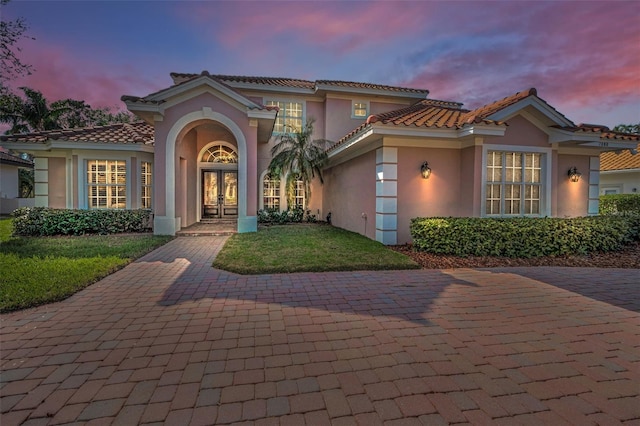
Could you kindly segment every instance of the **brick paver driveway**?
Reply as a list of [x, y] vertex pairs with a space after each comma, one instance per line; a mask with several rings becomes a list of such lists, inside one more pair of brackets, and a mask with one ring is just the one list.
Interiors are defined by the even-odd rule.
[[1, 317], [1, 426], [20, 424], [58, 424], [72, 422], [99, 424], [130, 424], [164, 422], [175, 425], [232, 423], [314, 425], [396, 425], [462, 423], [483, 424], [611, 424], [640, 422], [640, 271], [555, 268], [340, 273], [240, 276], [210, 269], [210, 262], [223, 237], [179, 238], [63, 302]]

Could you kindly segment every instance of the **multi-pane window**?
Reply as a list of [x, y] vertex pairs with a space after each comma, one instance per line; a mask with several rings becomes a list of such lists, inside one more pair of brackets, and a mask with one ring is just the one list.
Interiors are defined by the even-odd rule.
[[543, 154], [535, 153], [490, 151], [487, 154], [485, 214], [498, 216], [541, 215], [541, 199], [542, 187], [541, 176], [542, 170], [541, 163]]
[[279, 109], [274, 127], [274, 132], [279, 133], [294, 133], [299, 131], [302, 129], [303, 121], [303, 104], [298, 102], [267, 101], [266, 106], [277, 106]]
[[294, 188], [293, 195], [294, 207], [303, 209], [306, 208], [306, 201], [305, 186], [303, 181], [297, 178], [294, 182]]
[[280, 209], [280, 180], [278, 177], [274, 177], [270, 174], [266, 174], [263, 180], [263, 205], [265, 209]]
[[148, 209], [152, 209], [151, 199], [152, 201], [152, 163], [143, 161], [141, 164], [141, 208]]
[[352, 113], [353, 117], [364, 118], [367, 116], [367, 104], [363, 102], [354, 102], [353, 104], [353, 108]]
[[121, 160], [89, 160], [87, 163], [87, 182], [88, 204], [89, 208], [115, 208], [122, 209], [126, 208], [126, 187], [127, 183], [126, 170], [126, 162]]
[[238, 157], [236, 152], [231, 148], [224, 145], [221, 144], [212, 146], [205, 151], [202, 156], [200, 161], [203, 162], [223, 164], [234, 164], [238, 162]]

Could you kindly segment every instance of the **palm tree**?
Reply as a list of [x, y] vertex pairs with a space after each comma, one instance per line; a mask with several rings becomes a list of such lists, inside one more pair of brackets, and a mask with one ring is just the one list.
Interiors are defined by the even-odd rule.
[[326, 149], [331, 142], [324, 139], [311, 140], [314, 120], [310, 118], [302, 128], [291, 133], [282, 134], [276, 144], [271, 150], [272, 159], [269, 166], [269, 171], [272, 176], [278, 176], [283, 174], [287, 176], [286, 193], [290, 206], [294, 197], [295, 181], [299, 180], [303, 182], [306, 204], [311, 197], [310, 184], [317, 175], [322, 185], [323, 181], [322, 170], [328, 160]]
[[9, 123], [12, 127], [6, 132], [9, 134], [22, 133], [28, 131], [38, 131], [51, 130], [59, 128], [58, 121], [61, 115], [65, 112], [69, 111], [72, 107], [68, 102], [68, 100], [55, 102], [50, 104], [46, 99], [41, 92], [25, 87], [20, 87], [26, 97], [24, 99], [12, 93], [8, 93], [2, 96], [0, 100], [0, 122]]

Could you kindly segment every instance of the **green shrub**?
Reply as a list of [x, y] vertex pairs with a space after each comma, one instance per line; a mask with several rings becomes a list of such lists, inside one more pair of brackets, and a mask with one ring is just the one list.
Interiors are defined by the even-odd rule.
[[315, 215], [311, 215], [310, 210], [304, 210], [300, 207], [295, 207], [295, 208], [282, 211], [276, 208], [262, 209], [258, 211], [258, 222], [265, 224], [274, 224], [281, 225], [289, 223], [301, 223], [304, 219], [308, 222], [317, 222]]
[[12, 214], [13, 220], [14, 234], [22, 236], [82, 235], [87, 234], [105, 234], [148, 232], [151, 228], [151, 210], [85, 210], [55, 209], [40, 207], [31, 208], [26, 207], [15, 210]]
[[415, 218], [411, 220], [410, 229], [414, 248], [419, 251], [441, 254], [461, 256], [499, 256], [517, 258], [525, 258], [614, 251], [631, 242], [640, 240], [640, 216], [628, 217], [615, 216], [611, 217], [598, 216], [568, 219], [558, 218]]
[[599, 215], [620, 215], [627, 216], [631, 215], [640, 216], [640, 194], [612, 194], [610, 195], [604, 195], [600, 196], [599, 209]]

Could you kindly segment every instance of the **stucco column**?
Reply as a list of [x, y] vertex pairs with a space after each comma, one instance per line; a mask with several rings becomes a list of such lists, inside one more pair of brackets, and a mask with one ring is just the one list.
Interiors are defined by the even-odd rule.
[[599, 212], [599, 181], [600, 157], [590, 157], [590, 161], [588, 197], [589, 197], [588, 204], [588, 215], [597, 215]]
[[394, 147], [384, 147], [376, 149], [376, 240], [386, 245], [393, 245], [397, 244], [397, 175], [398, 149]]
[[49, 207], [49, 184], [48, 180], [49, 174], [48, 170], [49, 166], [48, 158], [34, 158], [34, 194], [35, 198], [34, 202], [36, 207]]

